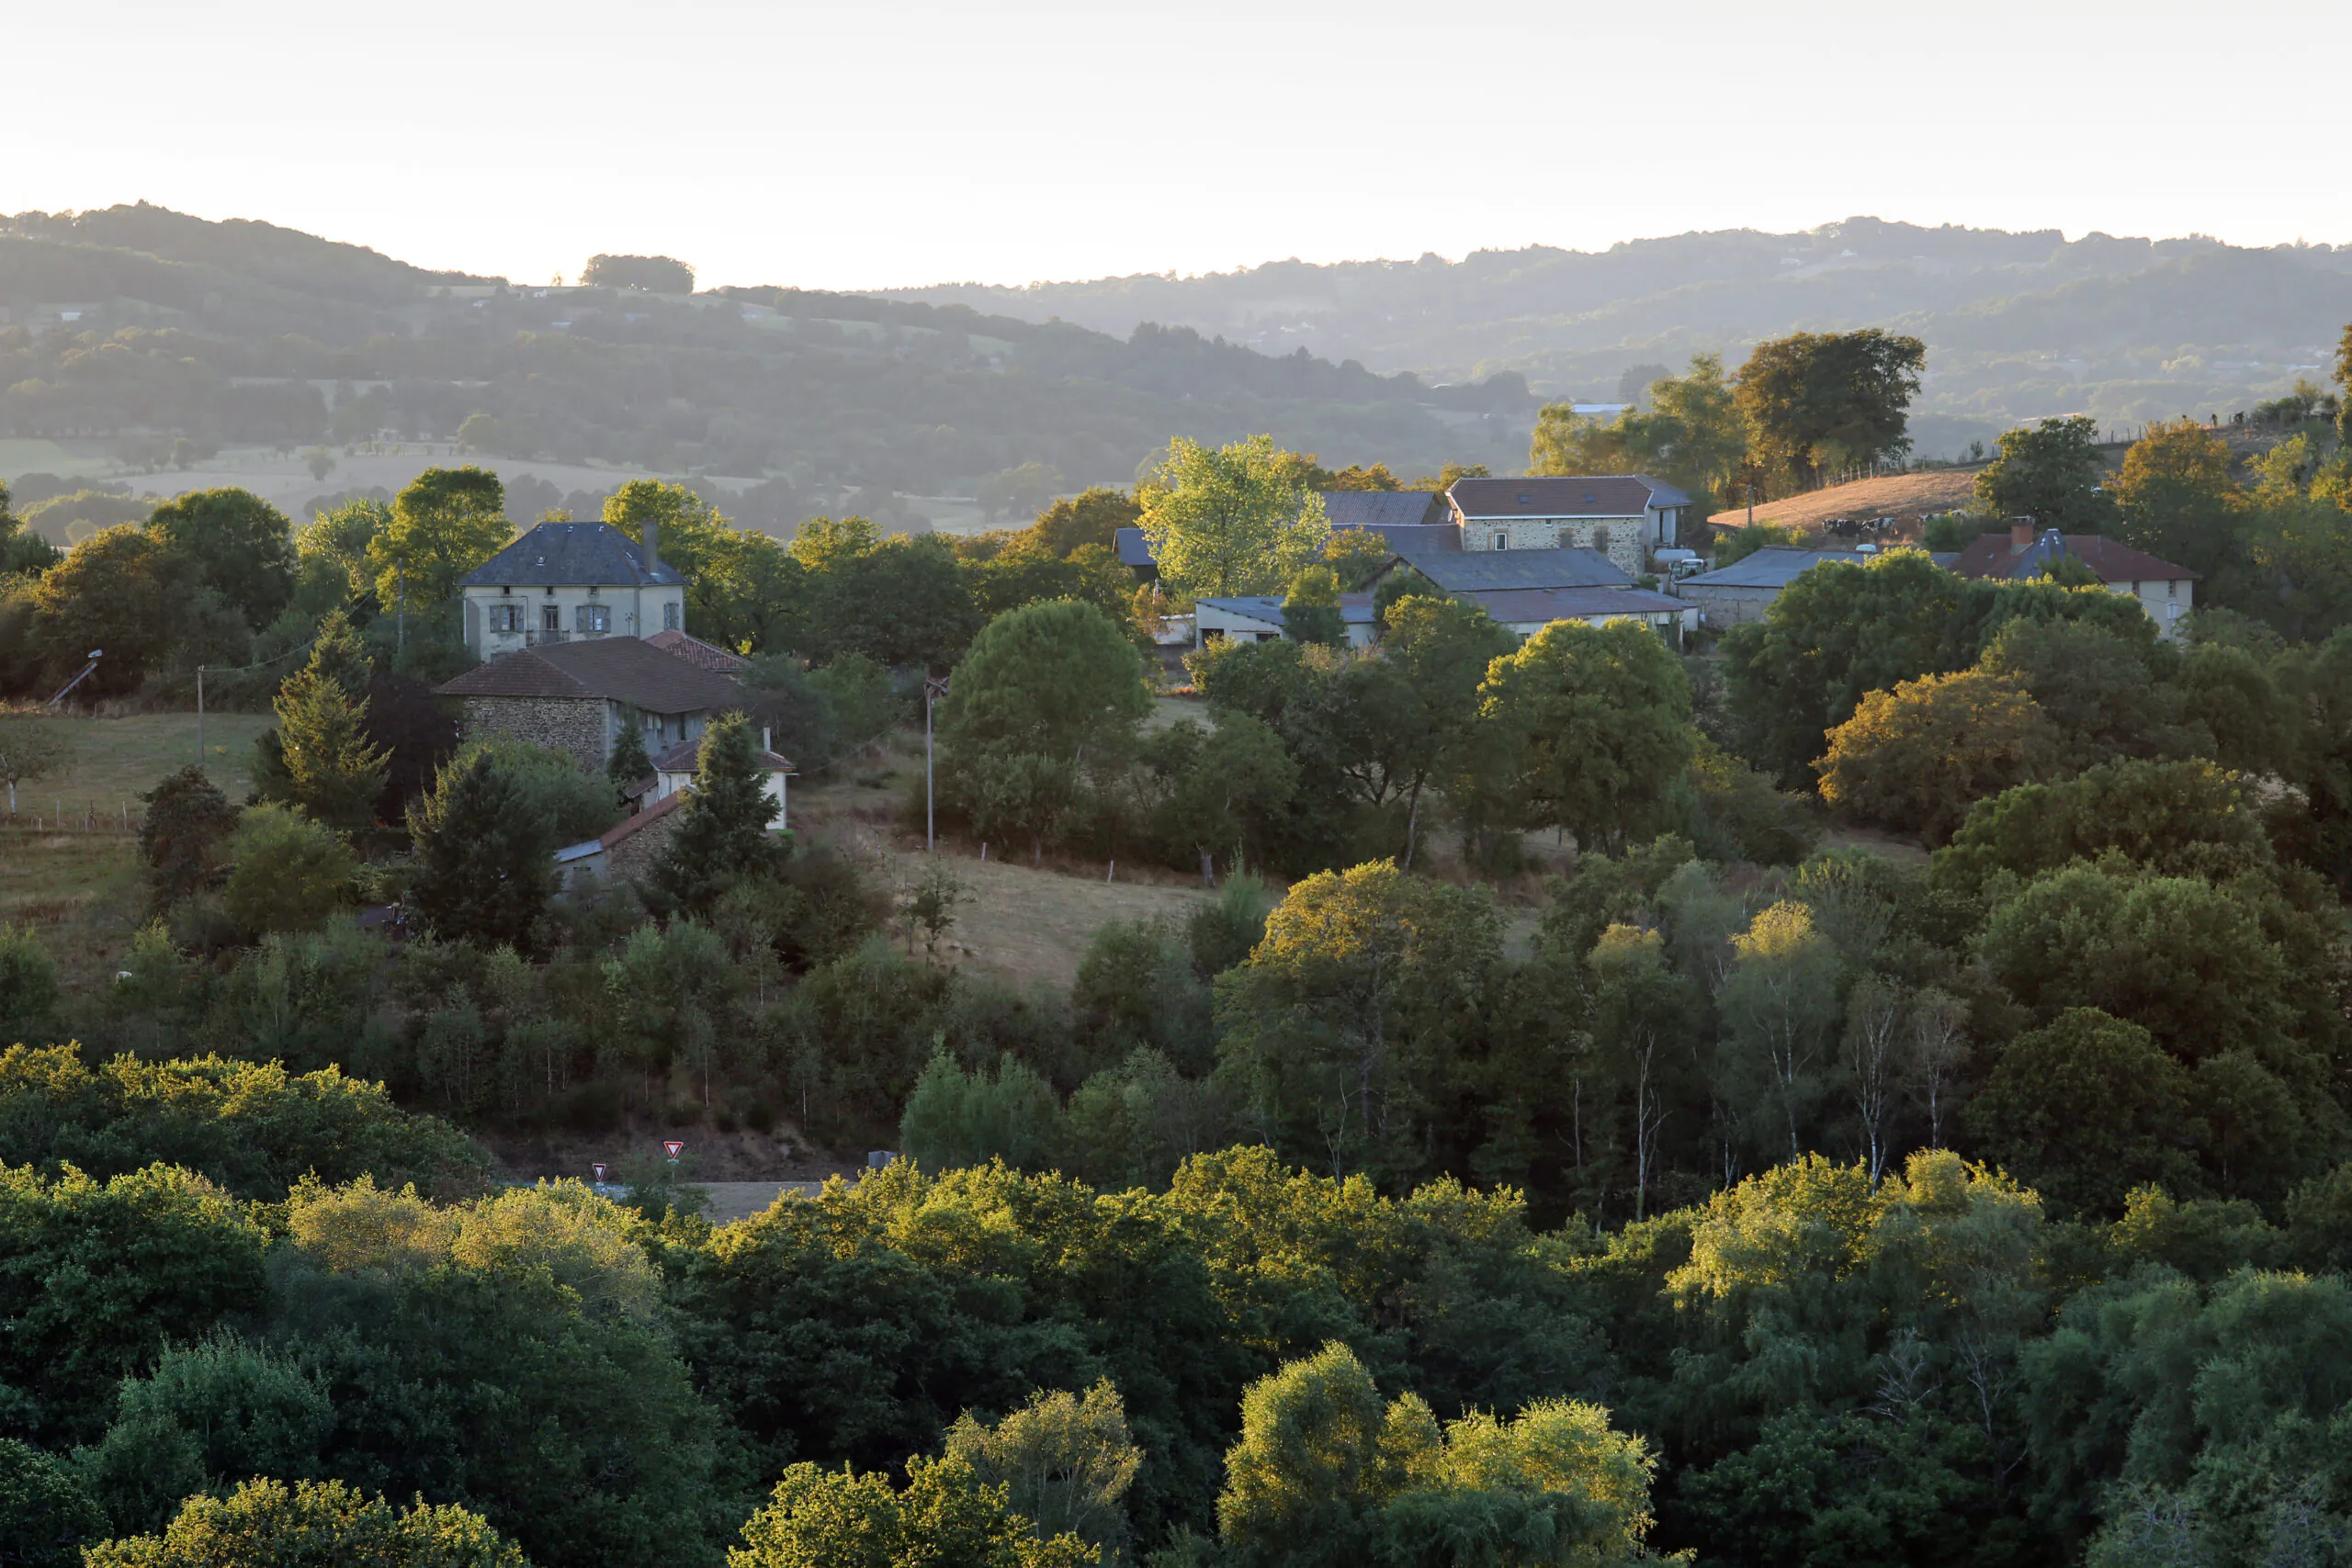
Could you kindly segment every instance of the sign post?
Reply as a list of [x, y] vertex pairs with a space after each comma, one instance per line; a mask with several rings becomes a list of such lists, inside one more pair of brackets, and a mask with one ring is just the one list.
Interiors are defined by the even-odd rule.
[[663, 1145], [669, 1162], [673, 1165], [678, 1161], [684, 1146], [682, 1141], [665, 1141]]

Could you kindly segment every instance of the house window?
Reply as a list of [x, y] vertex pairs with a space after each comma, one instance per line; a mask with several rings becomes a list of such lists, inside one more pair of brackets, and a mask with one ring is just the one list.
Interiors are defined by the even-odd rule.
[[1495, 536], [1495, 549], [1498, 551], [1507, 550], [1509, 547], [1509, 536], [1507, 533], [1498, 531]]
[[2178, 584], [2177, 581], [2166, 581], [2167, 598], [2174, 598], [2177, 596], [2177, 590]]
[[542, 632], [552, 634], [560, 632], [560, 611], [559, 606], [552, 604], [546, 604], [541, 607], [540, 620]]
[[681, 614], [681, 606], [675, 602], [665, 603], [663, 609], [663, 630], [680, 630]]
[[577, 605], [575, 609], [575, 629], [582, 634], [594, 635], [603, 634], [609, 630], [609, 607], [600, 604]]
[[1560, 530], [1557, 538], [1557, 547], [1564, 549], [1576, 547], [1576, 540], [1572, 530], [1564, 528]]
[[498, 603], [489, 605], [489, 629], [494, 633], [515, 633], [522, 630], [522, 605], [511, 603]]
[[1593, 529], [1591, 549], [1605, 554], [1610, 547], [1610, 530], [1603, 526], [1597, 526]]

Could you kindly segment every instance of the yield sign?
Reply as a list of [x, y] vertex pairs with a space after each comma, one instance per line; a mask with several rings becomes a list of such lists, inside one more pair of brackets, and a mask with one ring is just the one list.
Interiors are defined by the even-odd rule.
[[605, 1164], [598, 1162], [593, 1165], [595, 1180], [599, 1185], [603, 1184], [605, 1177], [606, 1168]]
[[684, 1146], [682, 1141], [665, 1141], [663, 1145], [669, 1161], [674, 1162], [679, 1158]]

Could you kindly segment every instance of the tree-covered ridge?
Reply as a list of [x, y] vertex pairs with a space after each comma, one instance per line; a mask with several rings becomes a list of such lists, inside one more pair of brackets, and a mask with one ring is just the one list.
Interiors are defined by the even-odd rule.
[[[604, 286], [548, 289], [423, 271], [365, 251], [259, 224], [209, 224], [155, 208], [129, 208], [67, 217], [23, 214], [0, 228], [0, 300], [32, 321], [72, 308], [77, 321], [0, 333], [0, 430], [51, 437], [153, 432], [206, 444], [351, 442], [395, 429], [410, 439], [451, 439], [472, 418], [468, 442], [503, 455], [604, 461], [936, 494], [1036, 461], [1079, 482], [1124, 481], [1174, 432], [1215, 442], [1271, 428], [1293, 447], [1354, 452], [1432, 472], [1451, 458], [1492, 460], [1503, 452], [1467, 451], [1431, 409], [1462, 405], [1463, 392], [1297, 355], [1273, 357], [1180, 327], [1106, 334], [932, 306], [772, 287], [686, 296]], [[1503, 388], [1499, 406], [1517, 411], [1525, 390]]]
[[1051, 316], [1117, 334], [1144, 321], [1182, 324], [1244, 343], [1272, 342], [1439, 381], [1510, 371], [1551, 397], [1632, 400], [1652, 376], [1703, 349], [1737, 360], [1749, 345], [1790, 333], [1880, 326], [1925, 339], [1936, 367], [1920, 408], [1924, 455], [1949, 457], [2022, 419], [2079, 409], [2111, 425], [2249, 408], [2325, 362], [2326, 335], [2311, 325], [2352, 316], [2352, 268], [2344, 251], [2323, 246], [2245, 249], [2201, 238], [2158, 240], [1924, 226], [1860, 217], [1802, 232], [1710, 231], [1626, 242], [1592, 254], [1540, 246], [1408, 262], [1282, 263], [1184, 278], [1155, 275], [1003, 288], [953, 284], [891, 294], [1040, 321]]

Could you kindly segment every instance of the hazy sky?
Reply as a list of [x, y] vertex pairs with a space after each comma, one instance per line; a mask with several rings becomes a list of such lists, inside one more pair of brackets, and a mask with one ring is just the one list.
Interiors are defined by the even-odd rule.
[[243, 0], [42, 0], [8, 6], [9, 82], [0, 209], [65, 210], [142, 198], [211, 218], [258, 217], [432, 265], [539, 282], [600, 251], [673, 254], [707, 282], [838, 287], [1220, 270], [1286, 256], [1329, 260], [1548, 243], [1580, 248], [1699, 228], [1803, 228], [1849, 216], [2158, 235], [2206, 231], [2240, 243], [2352, 240], [2337, 72], [2352, 42], [2352, 3], [2277, 0], [2255, 7], [2075, 0], [1521, 3], [1351, 1], [759, 4], [708, 0], [364, 6]]

